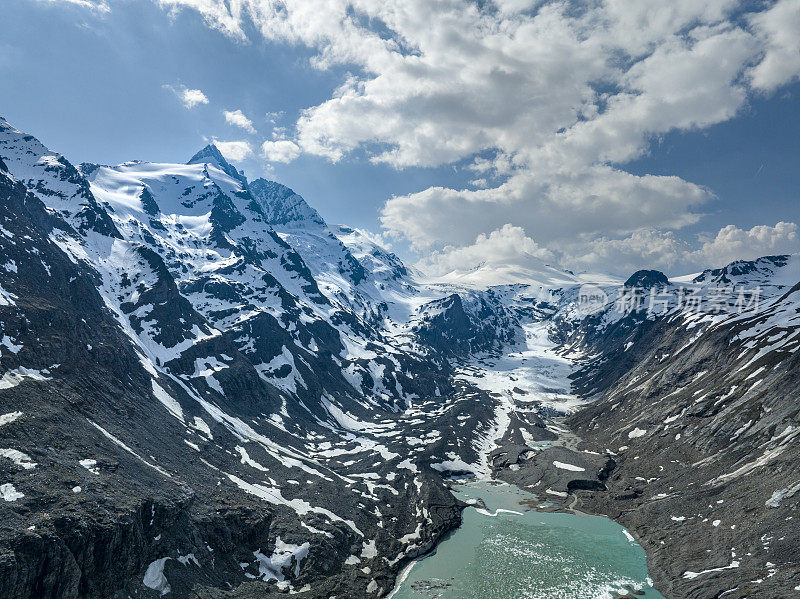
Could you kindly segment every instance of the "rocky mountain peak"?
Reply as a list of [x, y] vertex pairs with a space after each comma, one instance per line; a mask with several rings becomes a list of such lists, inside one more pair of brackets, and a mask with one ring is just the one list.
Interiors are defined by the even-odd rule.
[[794, 271], [796, 277], [798, 263], [797, 258], [790, 255], [775, 255], [762, 257], [752, 260], [737, 260], [721, 268], [705, 270], [695, 278], [693, 282], [702, 283], [730, 284], [741, 279], [747, 279], [756, 282], [765, 277], [771, 277], [778, 271], [788, 266], [790, 271]]
[[305, 199], [290, 188], [277, 182], [260, 178], [251, 182], [248, 187], [252, 195], [264, 210], [269, 222], [275, 225], [293, 227], [302, 226], [323, 227], [328, 226], [316, 210], [309, 206]]
[[190, 159], [186, 164], [212, 164], [233, 178], [243, 183], [247, 183], [245, 176], [226, 160], [216, 145], [212, 143], [206, 146], [195, 154]]
[[629, 277], [624, 284], [625, 287], [634, 288], [634, 287], [648, 289], [655, 287], [665, 287], [670, 284], [668, 278], [661, 272], [657, 270], [639, 270]]
[[[317, 212], [289, 187], [259, 178], [250, 185], [212, 143], [184, 165], [142, 162], [75, 168], [63, 157], [0, 120], [0, 402], [0, 484], [0, 597], [275, 597], [295, 592], [306, 598], [387, 596], [399, 572], [459, 524], [463, 505], [448, 491], [453, 476], [501, 479], [549, 499], [544, 508], [614, 515], [646, 549], [654, 583], [671, 597], [716, 597], [740, 587], [738, 596], [789, 597], [800, 575], [794, 514], [800, 504], [797, 395], [800, 364], [800, 255], [769, 257], [672, 279], [674, 286], [645, 303], [615, 278], [591, 281], [612, 297], [591, 314], [575, 308], [587, 278], [531, 261], [524, 267], [495, 264], [431, 281], [418, 276], [367, 231], [327, 225]], [[662, 272], [642, 269], [625, 285], [663, 290], [670, 282]], [[738, 551], [735, 567], [721, 548]]]

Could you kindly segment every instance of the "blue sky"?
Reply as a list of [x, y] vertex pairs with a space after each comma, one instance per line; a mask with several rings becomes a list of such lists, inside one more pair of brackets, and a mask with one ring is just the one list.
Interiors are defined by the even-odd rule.
[[[423, 0], [298, 2], [278, 14], [270, 0], [245, 0], [245, 15], [234, 14], [219, 0], [28, 0], [6, 4], [0, 40], [0, 115], [76, 162], [183, 161], [210, 140], [240, 143], [227, 149], [233, 158], [246, 142], [249, 154], [236, 162], [250, 177], [267, 176], [295, 188], [330, 222], [345, 223], [379, 233], [405, 258], [434, 273], [468, 269], [480, 262], [512, 263], [533, 268], [540, 260], [573, 268], [622, 272], [649, 265], [675, 273], [761, 254], [800, 250], [797, 225], [800, 220], [800, 2], [796, 0], [744, 4], [729, 0], [675, 3], [664, 17], [645, 0], [618, 0], [614, 9], [598, 6], [577, 15], [548, 1], [498, 0], [483, 12], [454, 0], [441, 3], [435, 13]], [[188, 107], [180, 97], [184, 89], [200, 91], [207, 102]], [[238, 126], [227, 122], [223, 111], [240, 111], [247, 119]], [[289, 154], [261, 149], [265, 140]]]
[[[0, 33], [0, 78], [0, 114], [17, 127], [31, 133], [73, 161], [115, 164], [134, 159], [169, 162], [185, 161], [212, 139], [225, 140], [251, 139], [255, 143], [269, 134], [274, 126], [267, 121], [267, 113], [282, 113], [273, 125], [290, 127], [302, 108], [323, 102], [340, 84], [348, 69], [319, 70], [309, 66], [310, 50], [261, 41], [237, 42], [206, 26], [197, 14], [185, 11], [167, 19], [165, 11], [152, 2], [126, 2], [115, 4], [110, 12], [100, 14], [69, 3], [17, 2], [3, 8], [5, 25]], [[308, 198], [327, 220], [379, 231], [379, 208], [390, 195], [410, 193], [437, 184], [458, 185], [468, 178], [449, 167], [399, 170], [385, 165], [373, 165], [359, 155], [333, 165], [327, 158], [305, 155], [290, 164], [270, 164], [256, 156], [236, 163], [251, 179], [262, 175], [282, 182]], [[165, 85], [181, 86], [203, 91], [210, 101], [188, 110]], [[224, 121], [225, 110], [243, 110], [260, 134], [250, 135]]]
[[710, 188], [718, 198], [708, 206], [709, 218], [700, 222], [696, 230], [731, 224], [744, 227], [790, 218], [796, 221], [800, 216], [800, 86], [795, 82], [777, 94], [753, 98], [737, 117], [701, 131], [673, 132], [654, 141], [647, 156], [624, 165], [633, 173], [673, 174]]

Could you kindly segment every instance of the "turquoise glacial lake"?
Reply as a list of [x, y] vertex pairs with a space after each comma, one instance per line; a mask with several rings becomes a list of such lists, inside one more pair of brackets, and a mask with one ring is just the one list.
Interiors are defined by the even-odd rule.
[[[537, 511], [536, 506], [546, 502], [512, 485], [490, 481], [478, 481], [456, 486], [454, 492], [462, 501], [482, 500], [486, 507], [468, 507], [463, 514], [463, 524], [439, 545], [434, 554], [414, 562], [402, 573], [391, 599], [608, 599], [619, 594], [648, 599], [665, 599], [650, 584], [644, 551], [619, 524], [602, 517]], [[630, 588], [638, 590], [640, 594], [630, 593]]]

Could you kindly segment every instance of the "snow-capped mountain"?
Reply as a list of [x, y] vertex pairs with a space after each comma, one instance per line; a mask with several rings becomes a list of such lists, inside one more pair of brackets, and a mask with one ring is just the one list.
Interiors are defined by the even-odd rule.
[[567, 343], [591, 356], [577, 373], [576, 387], [598, 396], [598, 400], [570, 417], [570, 429], [613, 456], [617, 469], [606, 483], [607, 491], [582, 498], [586, 507], [610, 515], [637, 533], [659, 578], [659, 588], [665, 596], [715, 597], [726, 592], [732, 596], [791, 596], [787, 589], [796, 587], [799, 558], [795, 523], [800, 477], [798, 466], [798, 391], [800, 367], [800, 255], [737, 262], [696, 276], [675, 279], [655, 296], [664, 303], [657, 316], [636, 312], [611, 318], [607, 309], [570, 332]]
[[286, 229], [298, 228], [311, 229], [323, 229], [327, 227], [326, 223], [316, 211], [308, 205], [304, 199], [289, 188], [276, 182], [263, 179], [257, 179], [249, 184], [249, 189], [262, 206], [269, 221], [274, 226]]
[[[577, 275], [544, 265], [535, 271], [482, 268], [430, 281], [360, 230], [327, 224], [303, 198], [278, 182], [247, 179], [211, 144], [183, 164], [134, 162], [111, 166], [72, 163], [0, 119], [0, 469], [3, 515], [0, 596], [264, 596], [290, 591], [309, 597], [386, 596], [402, 566], [429, 549], [460, 521], [461, 507], [445, 486], [448, 475], [495, 475], [531, 486], [557, 501], [575, 499], [626, 522], [655, 560], [656, 586], [690, 596], [714, 596], [744, 579], [764, 578], [757, 588], [778, 597], [798, 574], [799, 557], [777, 537], [766, 554], [758, 535], [788, 531], [788, 510], [797, 510], [797, 363], [800, 256], [775, 256], [671, 280], [654, 271], [638, 272], [624, 284], [611, 277]], [[712, 498], [724, 498], [725, 535], [705, 537], [686, 549], [689, 528], [672, 531], [678, 521], [711, 519]], [[586, 468], [553, 471], [553, 451], [589, 462]], [[546, 445], [565, 436], [565, 425], [583, 437], [582, 451]], [[761, 523], [733, 522], [736, 497]], [[714, 570], [713, 581], [682, 574]], [[730, 567], [729, 546], [736, 546], [738, 568]], [[766, 561], [778, 565], [773, 576], [763, 572]]]

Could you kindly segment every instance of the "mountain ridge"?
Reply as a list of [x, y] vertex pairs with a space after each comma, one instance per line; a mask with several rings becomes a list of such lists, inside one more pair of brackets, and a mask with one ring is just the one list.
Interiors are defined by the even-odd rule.
[[[797, 454], [791, 442], [797, 413], [787, 398], [797, 387], [794, 365], [800, 329], [797, 313], [800, 256], [768, 257], [670, 280], [672, 285], [625, 288], [620, 281], [554, 271], [542, 280], [500, 275], [503, 285], [479, 286], [476, 281], [427, 280], [357, 229], [328, 225], [299, 195], [275, 182], [253, 185], [210, 144], [184, 165], [136, 162], [76, 169], [64, 158], [3, 121], [0, 125], [0, 245], [6, 264], [0, 271], [0, 393], [4, 405], [0, 428], [4, 523], [0, 528], [0, 593], [10, 597], [145, 596], [278, 596], [287, 591], [310, 597], [388, 595], [402, 566], [430, 549], [460, 521], [461, 506], [446, 489], [451, 475], [495, 476], [531, 485], [534, 471], [558, 494], [626, 523], [654, 559], [656, 585], [680, 596], [713, 597], [736, 586], [779, 595], [795, 584], [800, 558], [780, 543], [782, 557], [758, 544], [763, 531], [750, 524], [707, 535], [686, 552], [686, 530], [661, 546], [676, 514], [647, 507], [644, 489], [653, 475], [618, 447], [649, 440], [648, 466], [669, 468], [677, 481], [697, 483], [679, 461], [690, 452], [705, 460], [715, 441], [724, 451], [713, 477], [724, 476], [766, 454], [719, 436], [748, 413], [771, 459], [747, 472], [764, 486], [744, 493], [740, 476], [723, 478], [714, 491], [747, 498], [746, 508], [778, 530], [798, 504], [791, 491]], [[539, 441], [562, 443], [564, 418], [588, 450], [602, 454], [602, 479], [554, 469]], [[684, 577], [684, 573], [717, 569], [733, 541], [758, 557], [708, 577]], [[714, 362], [717, 380], [704, 383], [721, 407], [693, 395], [705, 364]], [[583, 305], [581, 287], [593, 281], [606, 297], [602, 304]], [[701, 511], [702, 493], [666, 505]], [[741, 392], [768, 377], [770, 390], [761, 395]], [[651, 520], [625, 515], [634, 506]], [[771, 469], [780, 466], [786, 493]], [[779, 568], [769, 577], [766, 560]]]

